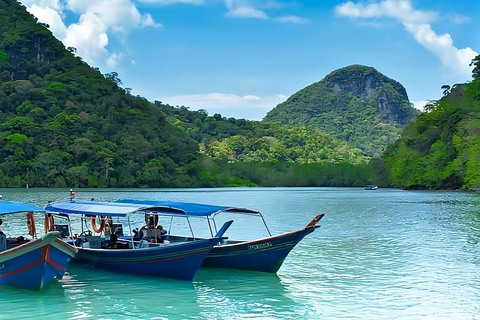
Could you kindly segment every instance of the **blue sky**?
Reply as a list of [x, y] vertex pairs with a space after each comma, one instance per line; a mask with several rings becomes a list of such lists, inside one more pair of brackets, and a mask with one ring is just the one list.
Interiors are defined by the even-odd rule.
[[222, 116], [260, 120], [270, 110], [296, 92], [309, 85], [322, 79], [333, 70], [353, 64], [370, 66], [404, 85], [411, 101], [420, 108], [427, 100], [441, 98], [441, 85], [471, 81], [471, 68], [467, 65], [480, 51], [480, 0], [377, 0], [365, 1], [301, 0], [21, 0], [27, 9], [41, 21], [49, 24], [54, 35], [66, 45], [77, 48], [77, 54], [94, 67], [99, 67], [103, 73], [116, 71], [125, 88], [131, 88], [133, 94], [175, 105], [185, 105], [192, 110], [205, 109], [211, 115], [219, 112]]

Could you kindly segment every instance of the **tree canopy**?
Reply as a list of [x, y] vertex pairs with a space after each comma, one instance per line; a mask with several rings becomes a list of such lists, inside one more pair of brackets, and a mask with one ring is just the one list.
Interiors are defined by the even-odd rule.
[[453, 85], [450, 90], [425, 113], [418, 116], [415, 122], [409, 125], [403, 133], [400, 139], [388, 147], [382, 158], [388, 170], [388, 177], [392, 185], [398, 187], [412, 188], [455, 189], [459, 188], [472, 189], [480, 188], [480, 81], [477, 68], [480, 56], [476, 56], [472, 63], [475, 67], [473, 73], [474, 80], [470, 83]]
[[[261, 177], [284, 162], [300, 165], [313, 163], [336, 163], [339, 171], [343, 163], [365, 163], [365, 158], [361, 150], [349, 147], [347, 143], [314, 128], [287, 126], [223, 117], [218, 113], [210, 117], [205, 110], [191, 111], [183, 106], [175, 107], [159, 102], [151, 103], [142, 97], [130, 95], [130, 90], [122, 88], [119, 74], [113, 71], [102, 75], [98, 69], [88, 66], [80, 57], [75, 56], [76, 48], [65, 48], [62, 43], [53, 37], [46, 24], [40, 23], [15, 0], [0, 0], [0, 187], [201, 187], [201, 186], [256, 185], [273, 181]], [[241, 172], [231, 169], [241, 162], [256, 164], [254, 167], [245, 166]], [[297, 179], [293, 176], [278, 183], [296, 185]], [[244, 170], [248, 167], [259, 175], [252, 181], [253, 175]], [[282, 167], [284, 171], [293, 170], [292, 166]], [[306, 170], [294, 170], [308, 174]], [[315, 184], [324, 184], [325, 179]]]
[[284, 124], [304, 125], [316, 128], [329, 133], [341, 140], [347, 141], [350, 146], [362, 150], [367, 157], [378, 157], [383, 150], [397, 139], [405, 125], [414, 119], [420, 112], [412, 107], [404, 87], [396, 81], [385, 76], [373, 68], [359, 65], [353, 65], [333, 71], [322, 80], [299, 91], [267, 113], [264, 121], [278, 121]]

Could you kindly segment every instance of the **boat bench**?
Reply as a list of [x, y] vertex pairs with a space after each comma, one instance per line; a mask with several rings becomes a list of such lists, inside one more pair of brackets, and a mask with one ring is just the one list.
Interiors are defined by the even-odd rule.
[[55, 230], [60, 232], [60, 237], [63, 238], [68, 238], [70, 235], [69, 228], [68, 224], [55, 224]]
[[87, 239], [89, 244], [90, 248], [96, 249], [100, 249], [102, 244], [102, 237], [100, 236], [88, 236], [84, 238]]

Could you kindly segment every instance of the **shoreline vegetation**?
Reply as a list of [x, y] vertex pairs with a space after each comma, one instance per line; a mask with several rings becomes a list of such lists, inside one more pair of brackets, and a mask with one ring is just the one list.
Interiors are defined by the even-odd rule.
[[[192, 111], [186, 106], [172, 106], [159, 101], [151, 102], [144, 98], [130, 94], [131, 89], [123, 87], [117, 72], [102, 74], [98, 68], [91, 67], [75, 54], [76, 48], [67, 48], [51, 34], [48, 25], [41, 23], [15, 0], [0, 0], [0, 138], [0, 187], [133, 188], [180, 188], [253, 186], [318, 187], [363, 187], [368, 184], [409, 189], [479, 190], [480, 186], [480, 55], [473, 60], [473, 82], [443, 87], [444, 97], [427, 105], [426, 112], [419, 114], [412, 109], [403, 86], [370, 67], [354, 65], [336, 70], [319, 82], [301, 90], [272, 110], [263, 121], [255, 121], [223, 117], [219, 114], [209, 115], [206, 110]], [[370, 87], [375, 82], [381, 83], [377, 88]]]

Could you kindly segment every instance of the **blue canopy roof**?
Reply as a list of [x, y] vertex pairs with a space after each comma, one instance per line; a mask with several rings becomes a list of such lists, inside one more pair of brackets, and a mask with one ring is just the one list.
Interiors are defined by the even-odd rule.
[[155, 206], [155, 211], [159, 213], [166, 213], [168, 214], [182, 212], [190, 216], [196, 216], [200, 217], [211, 216], [221, 212], [241, 213], [246, 214], [259, 214], [261, 212], [249, 209], [233, 207], [210, 205], [194, 203], [177, 202], [169, 201], [145, 200], [124, 199], [116, 201], [116, 203], [143, 205]]
[[45, 208], [45, 212], [68, 214], [77, 214], [91, 216], [113, 216], [124, 217], [129, 214], [144, 210], [149, 211], [156, 211], [156, 207], [151, 205], [143, 204], [121, 203], [100, 202], [92, 201], [87, 201], [72, 200], [48, 204]]
[[0, 215], [7, 214], [25, 212], [35, 212], [44, 211], [42, 208], [34, 205], [20, 202], [13, 202], [2, 200], [0, 200]]

